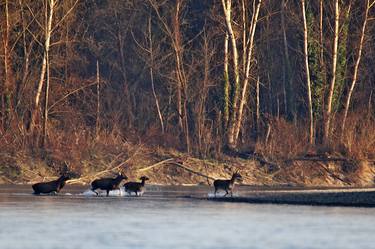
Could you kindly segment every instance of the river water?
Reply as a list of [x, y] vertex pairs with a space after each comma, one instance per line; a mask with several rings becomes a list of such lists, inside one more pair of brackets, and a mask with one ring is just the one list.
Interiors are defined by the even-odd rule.
[[8, 187], [1, 186], [0, 191], [0, 249], [26, 248], [43, 249], [65, 248], [74, 249], [84, 248], [95, 249], [109, 248], [156, 249], [233, 249], [240, 248], [279, 249], [329, 248], [346, 249], [375, 249], [373, 237], [375, 233], [375, 209], [366, 208], [299, 206], [282, 205], [214, 202], [185, 197], [193, 195], [207, 195], [206, 190], [180, 187], [174, 188], [150, 187], [142, 198], [119, 196], [117, 192], [108, 197], [96, 197], [81, 188], [72, 189], [66, 188], [59, 196], [32, 196], [30, 186]]

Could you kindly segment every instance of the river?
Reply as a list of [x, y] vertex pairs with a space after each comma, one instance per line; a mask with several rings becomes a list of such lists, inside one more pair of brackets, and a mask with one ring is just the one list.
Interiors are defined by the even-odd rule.
[[56, 196], [32, 196], [30, 186], [0, 186], [0, 249], [26, 249], [30, 248], [41, 249], [67, 248], [72, 249], [86, 248], [93, 249], [111, 248], [154, 249], [232, 249], [240, 248], [279, 249], [329, 248], [346, 249], [374, 249], [375, 209], [369, 208], [331, 207], [237, 203], [213, 202], [205, 200], [185, 197], [196, 195], [207, 195], [204, 189], [197, 187], [149, 187], [144, 196], [139, 198], [120, 196], [116, 192], [109, 197], [97, 197], [81, 187], [66, 189]]

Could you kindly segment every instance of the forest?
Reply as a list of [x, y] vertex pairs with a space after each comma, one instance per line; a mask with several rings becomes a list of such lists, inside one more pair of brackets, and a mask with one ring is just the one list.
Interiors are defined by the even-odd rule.
[[[336, 158], [355, 162], [375, 159], [375, 73], [374, 66], [375, 0], [98, 0], [0, 0], [0, 173], [8, 176], [25, 174], [20, 162], [41, 162], [53, 170], [64, 162], [84, 174], [90, 170], [108, 169], [105, 165], [130, 158], [137, 149], [152, 151], [143, 156], [164, 160], [166, 151], [172, 151], [179, 157], [221, 161], [227, 158], [252, 158], [269, 164], [301, 158]], [[89, 163], [84, 167], [82, 162], [93, 160], [102, 155], [102, 168]], [[355, 171], [346, 165], [342, 172]], [[28, 170], [35, 171], [35, 165]]]

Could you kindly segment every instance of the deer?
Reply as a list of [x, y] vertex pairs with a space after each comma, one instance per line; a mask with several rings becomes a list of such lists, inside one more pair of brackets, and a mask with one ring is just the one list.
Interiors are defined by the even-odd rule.
[[107, 198], [109, 196], [109, 192], [116, 189], [120, 190], [119, 186], [122, 180], [125, 180], [129, 178], [127, 176], [122, 174], [123, 173], [118, 173], [118, 175], [114, 178], [102, 178], [94, 180], [91, 184], [91, 189], [98, 197], [99, 193], [95, 191], [97, 189], [106, 190], [106, 194]]
[[63, 173], [59, 178], [53, 181], [47, 182], [43, 182], [37, 183], [32, 185], [34, 192], [33, 194], [38, 195], [42, 193], [45, 194], [53, 193], [55, 194], [59, 192], [65, 185], [66, 181], [70, 179], [71, 178], [69, 174], [65, 173]]
[[149, 178], [145, 176], [141, 176], [143, 177], [140, 177], [141, 182], [128, 182], [123, 185], [123, 186], [125, 190], [130, 196], [133, 191], [136, 195], [137, 196], [142, 196], [144, 192], [145, 182], [150, 179]]
[[230, 180], [226, 180], [220, 179], [214, 181], [213, 183], [215, 190], [214, 195], [215, 193], [215, 198], [218, 190], [222, 190], [226, 191], [226, 194], [224, 196], [224, 197], [228, 195], [230, 191], [231, 197], [233, 197], [233, 191], [235, 184], [236, 181], [242, 181], [242, 176], [237, 172], [235, 173], [233, 173], [231, 178]]

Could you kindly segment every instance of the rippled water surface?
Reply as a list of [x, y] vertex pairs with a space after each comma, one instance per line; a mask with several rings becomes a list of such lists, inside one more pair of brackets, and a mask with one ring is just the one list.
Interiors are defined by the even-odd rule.
[[0, 249], [23, 248], [67, 248], [72, 249], [84, 248], [97, 249], [101, 248], [164, 249], [203, 249], [210, 248], [214, 249], [257, 248], [267, 249], [278, 248], [288, 249], [317, 248], [359, 249], [363, 248], [374, 249], [375, 209], [365, 208], [313, 207], [308, 206], [266, 205], [239, 203], [222, 203], [183, 197], [196, 193], [205, 194], [202, 189], [180, 188], [175, 189], [158, 187], [150, 188], [141, 199], [123, 196], [97, 197], [89, 195], [85, 189], [67, 189], [57, 196], [32, 196], [30, 186], [21, 186], [16, 188], [0, 187]]

